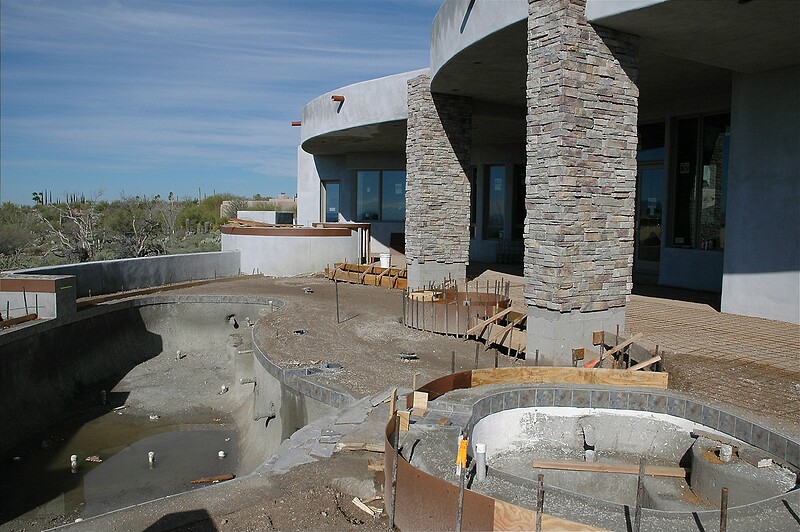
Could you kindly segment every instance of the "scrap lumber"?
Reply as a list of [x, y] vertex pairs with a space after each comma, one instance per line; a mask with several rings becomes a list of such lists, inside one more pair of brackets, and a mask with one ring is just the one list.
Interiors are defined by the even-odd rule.
[[642, 369], [651, 365], [661, 360], [663, 358], [660, 356], [656, 356], [649, 359], [628, 368], [628, 371], [633, 371]]
[[371, 516], [375, 517], [375, 512], [365, 504], [357, 497], [354, 497], [352, 500], [353, 504], [360, 509]]
[[[495, 314], [487, 319], [483, 320], [473, 327], [468, 330], [465, 335], [466, 336], [474, 335], [478, 331], [482, 332], [485, 327], [490, 324], [495, 322], [511, 312], [513, 308], [509, 307]], [[480, 337], [480, 334], [476, 335]]]
[[[533, 460], [533, 467], [537, 469], [547, 469], [562, 470], [583, 471], [605, 473], [638, 474], [639, 470], [639, 464], [625, 464], [592, 462], [570, 461], [567, 460], [559, 461]], [[644, 469], [645, 476], [680, 478], [685, 478], [687, 471], [683, 468], [677, 467], [646, 465]]]
[[363, 451], [379, 453], [384, 453], [385, 449], [383, 444], [368, 442], [341, 442], [336, 445], [335, 451]]
[[191, 484], [208, 484], [217, 483], [225, 481], [234, 479], [236, 475], [230, 474], [222, 474], [224, 475], [219, 475], [199, 478], [191, 481]]
[[[527, 314], [523, 313], [511, 312], [508, 317], [513, 317], [508, 324], [501, 328], [495, 335], [490, 337], [486, 342], [485, 350], [489, 349], [490, 345], [497, 343], [504, 347], [511, 348], [505, 345], [505, 340], [507, 337], [509, 332], [518, 325], [527, 319]], [[499, 342], [496, 341], [500, 338]], [[517, 316], [513, 315], [520, 314]]]
[[638, 333], [633, 336], [627, 340], [619, 344], [613, 348], [605, 352], [597, 359], [591, 361], [584, 365], [584, 368], [593, 368], [600, 362], [606, 358], [615, 354], [632, 344], [643, 336], [641, 333]]
[[38, 319], [38, 314], [32, 313], [20, 317], [8, 319], [0, 321], [0, 328], [4, 328], [31, 321]]
[[759, 468], [769, 467], [772, 464], [773, 460], [762, 451], [748, 447], [743, 447], [738, 449], [738, 457], [749, 464]]

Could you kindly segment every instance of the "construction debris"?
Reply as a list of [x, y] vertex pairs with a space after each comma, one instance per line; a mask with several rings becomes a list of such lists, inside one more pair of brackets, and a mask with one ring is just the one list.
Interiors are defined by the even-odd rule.
[[392, 267], [386, 268], [380, 267], [379, 263], [374, 263], [370, 265], [360, 265], [344, 263], [336, 263], [333, 268], [326, 268], [324, 274], [326, 278], [336, 281], [399, 289], [403, 289], [407, 288], [407, 270]]

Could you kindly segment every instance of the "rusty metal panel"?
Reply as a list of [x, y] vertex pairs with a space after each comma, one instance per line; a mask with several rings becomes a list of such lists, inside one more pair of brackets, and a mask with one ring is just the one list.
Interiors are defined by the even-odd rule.
[[429, 395], [429, 400], [433, 400], [446, 393], [452, 390], [459, 389], [463, 389], [472, 387], [472, 370], [468, 370], [462, 372], [446, 375], [428, 383], [418, 388], [419, 391], [427, 392]]

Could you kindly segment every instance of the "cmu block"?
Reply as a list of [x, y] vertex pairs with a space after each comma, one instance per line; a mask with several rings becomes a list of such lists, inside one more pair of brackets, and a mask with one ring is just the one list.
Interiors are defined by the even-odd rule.
[[406, 186], [405, 250], [407, 264], [423, 264], [427, 262], [467, 265], [469, 252], [470, 192], [469, 175], [470, 168], [472, 100], [465, 97], [431, 93], [429, 76], [423, 75], [408, 80], [408, 100]]
[[590, 312], [626, 306], [632, 285], [633, 233], [636, 169], [638, 89], [636, 85], [638, 37], [590, 25], [585, 18], [585, 0], [529, 0], [528, 39], [526, 207], [525, 248], [525, 298], [528, 305], [559, 312]]

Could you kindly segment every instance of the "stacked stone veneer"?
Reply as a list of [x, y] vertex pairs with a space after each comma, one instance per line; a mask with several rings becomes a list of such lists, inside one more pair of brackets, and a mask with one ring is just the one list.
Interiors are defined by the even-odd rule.
[[421, 266], [428, 271], [429, 280], [442, 280], [443, 274], [459, 270], [447, 266], [454, 265], [465, 271], [469, 253], [470, 194], [469, 174], [471, 149], [471, 127], [472, 103], [470, 98], [430, 93], [430, 76], [422, 75], [408, 80], [408, 111], [406, 153], [406, 187], [405, 250], [410, 282]]
[[590, 25], [584, 16], [585, 0], [529, 0], [528, 37], [527, 125], [525, 298], [528, 305], [559, 312], [590, 312], [625, 306], [631, 288], [637, 139], [637, 88], [635, 82], [638, 39], [633, 36]]

